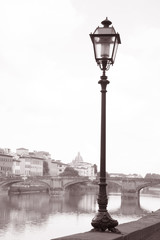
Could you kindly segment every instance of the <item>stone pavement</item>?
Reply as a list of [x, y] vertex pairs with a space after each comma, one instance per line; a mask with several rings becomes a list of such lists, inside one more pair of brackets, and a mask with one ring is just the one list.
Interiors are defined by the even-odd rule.
[[160, 210], [157, 211], [149, 214], [136, 221], [131, 222], [119, 225], [118, 228], [121, 232], [121, 234], [117, 234], [106, 231], [104, 232], [88, 232], [76, 234], [64, 237], [56, 238], [53, 240], [160, 240]]

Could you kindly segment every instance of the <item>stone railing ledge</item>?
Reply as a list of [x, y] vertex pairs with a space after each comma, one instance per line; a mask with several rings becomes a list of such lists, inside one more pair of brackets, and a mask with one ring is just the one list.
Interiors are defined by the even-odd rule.
[[81, 233], [63, 237], [55, 238], [51, 240], [136, 240], [144, 240], [148, 237], [153, 235], [156, 231], [160, 230], [160, 210], [156, 211], [148, 214], [136, 221], [131, 222], [122, 224], [118, 226], [118, 228], [121, 233], [122, 234], [117, 234], [106, 231], [104, 232], [96, 232], [88, 231], [90, 232]]

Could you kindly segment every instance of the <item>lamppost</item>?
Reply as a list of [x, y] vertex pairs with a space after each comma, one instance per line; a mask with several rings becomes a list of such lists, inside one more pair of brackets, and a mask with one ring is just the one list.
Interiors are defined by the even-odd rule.
[[118, 45], [121, 43], [120, 36], [115, 30], [112, 26], [109, 26], [113, 23], [106, 18], [103, 22], [102, 20], [103, 27], [97, 27], [93, 34], [90, 34], [91, 39], [93, 44], [95, 59], [103, 73], [98, 83], [101, 85], [101, 136], [100, 159], [100, 169], [99, 188], [99, 192], [97, 202], [98, 200], [99, 209], [97, 214], [92, 220], [91, 224], [94, 228], [94, 231], [104, 231], [107, 229], [113, 232], [119, 232], [115, 227], [118, 225], [118, 221], [113, 219], [109, 214], [107, 210], [107, 205], [108, 201], [106, 189], [107, 184], [106, 183], [106, 93], [106, 89], [109, 82], [106, 75], [106, 70], [109, 70], [110, 65], [114, 64], [116, 54]]

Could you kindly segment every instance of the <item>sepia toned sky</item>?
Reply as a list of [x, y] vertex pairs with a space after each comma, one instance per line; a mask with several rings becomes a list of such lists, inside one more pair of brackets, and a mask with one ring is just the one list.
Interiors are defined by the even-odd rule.
[[92, 45], [89, 35], [107, 17], [111, 20], [116, 31], [120, 34], [122, 43], [119, 47], [115, 63], [107, 73], [109, 81], [107, 96], [107, 148], [106, 171], [111, 172], [136, 173], [144, 174], [149, 173], [160, 173], [160, 16], [159, 12], [160, 6], [159, 0], [111, 0], [1, 0], [0, 5], [0, 108], [1, 115], [0, 120], [0, 147], [9, 148], [13, 151], [20, 147], [27, 148], [31, 151], [47, 151], [51, 153], [53, 159], [60, 160], [65, 163], [71, 162], [80, 151], [84, 161], [99, 165], [100, 145], [100, 87], [98, 83], [101, 75], [101, 71], [96, 64], [93, 53]]

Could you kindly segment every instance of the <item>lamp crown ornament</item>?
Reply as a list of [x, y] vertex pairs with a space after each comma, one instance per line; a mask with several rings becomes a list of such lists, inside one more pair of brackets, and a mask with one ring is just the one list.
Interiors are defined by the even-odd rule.
[[107, 16], [106, 19], [101, 22], [102, 25], [104, 25], [104, 27], [109, 27], [110, 24], [111, 26], [112, 22], [109, 20], [108, 20]]

